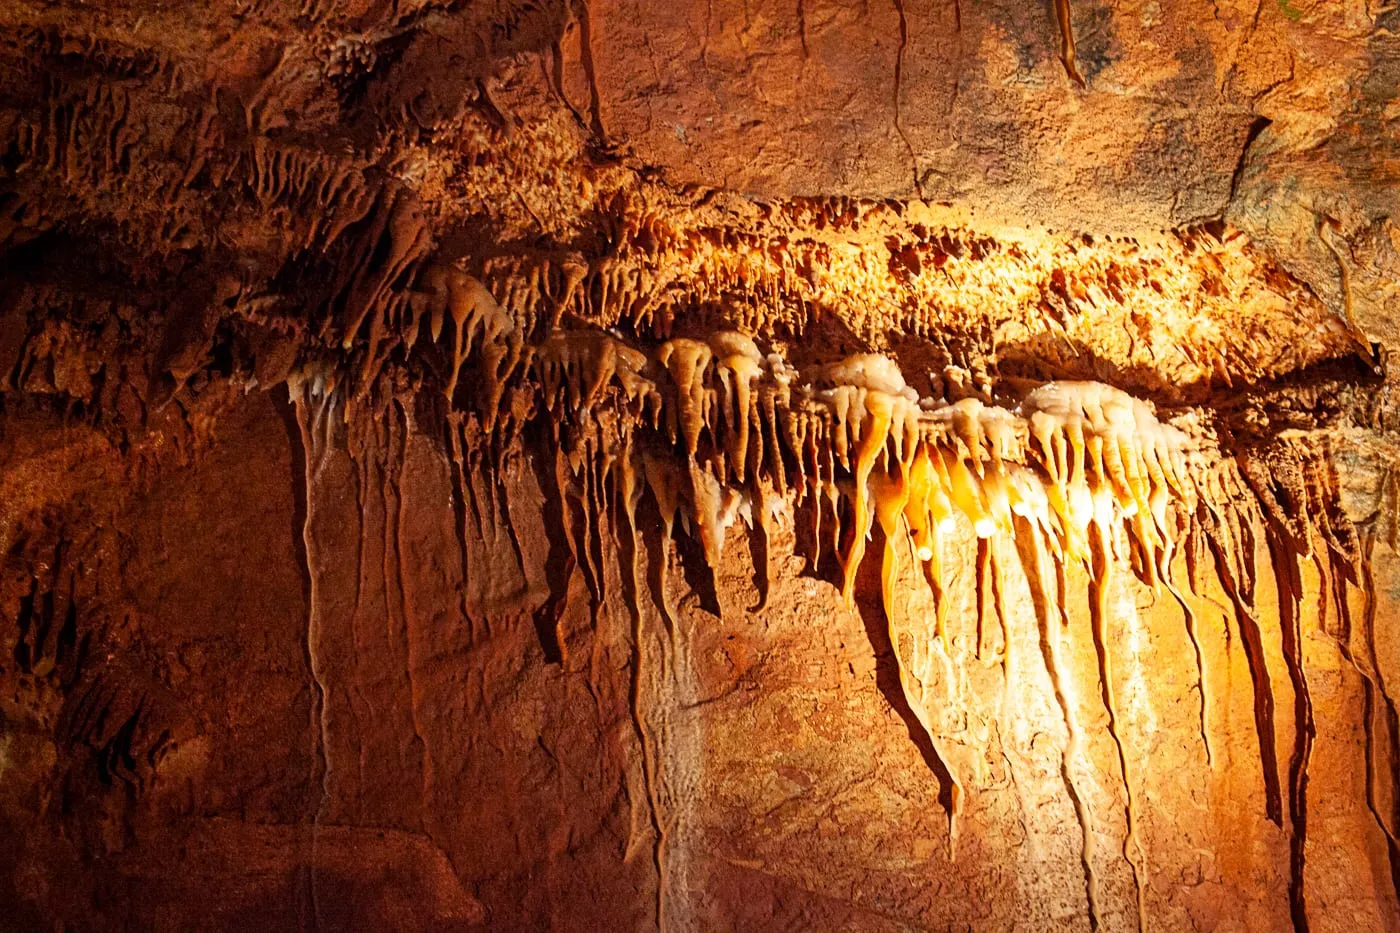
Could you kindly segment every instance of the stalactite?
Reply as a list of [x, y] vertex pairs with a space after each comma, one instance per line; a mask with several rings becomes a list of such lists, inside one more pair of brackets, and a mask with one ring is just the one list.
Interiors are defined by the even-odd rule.
[[431, 266], [423, 276], [430, 298], [428, 306], [434, 339], [441, 330], [444, 313], [450, 314], [454, 328], [451, 372], [443, 391], [450, 405], [453, 401], [463, 368], [476, 348], [482, 355], [481, 373], [486, 382], [486, 404], [482, 407], [489, 425], [493, 423], [507, 378], [521, 359], [524, 343], [514, 321], [500, 306], [481, 282], [452, 266]]
[[[1120, 566], [1153, 592], [1167, 591], [1181, 607], [1196, 666], [1199, 728], [1208, 764], [1214, 764], [1210, 697], [1196, 610], [1175, 578], [1176, 555], [1182, 554], [1191, 591], [1199, 599], [1209, 568], [1226, 594], [1251, 675], [1268, 817], [1282, 824], [1282, 795], [1273, 737], [1273, 696], [1255, 600], [1257, 525], [1263, 513], [1238, 507], [1261, 496], [1261, 483], [1284, 483], [1291, 504], [1276, 516], [1279, 533], [1266, 535], [1280, 581], [1306, 550], [1311, 527], [1334, 555], [1352, 555], [1345, 522], [1330, 517], [1336, 480], [1319, 467], [1277, 478], [1274, 466], [1224, 459], [1196, 420], [1162, 423], [1149, 404], [1098, 382], [1055, 382], [1033, 387], [1013, 405], [997, 404], [982, 383], [952, 381], [960, 399], [919, 398], [892, 359], [870, 352], [799, 370], [743, 332], [723, 331], [705, 338], [669, 337], [652, 351], [631, 344], [616, 332], [561, 327], [568, 305], [588, 311], [640, 286], [631, 271], [576, 264], [538, 272], [532, 289], [559, 301], [541, 342], [525, 344], [534, 298], [513, 293], [499, 305], [481, 282], [450, 266], [430, 266], [417, 312], [435, 342], [451, 317], [453, 338], [447, 383], [455, 477], [466, 508], [478, 511], [464, 462], [469, 444], [458, 381], [469, 366], [485, 381], [469, 419], [484, 440], [501, 435], [497, 413], [508, 384], [523, 381], [553, 427], [553, 476], [562, 538], [588, 589], [595, 620], [606, 595], [603, 536], [607, 523], [632, 554], [623, 570], [625, 597], [633, 603], [639, 591], [637, 506], [648, 491], [662, 521], [657, 559], [648, 561], [654, 598], [670, 640], [677, 629], [667, 595], [672, 541], [678, 526], [697, 539], [712, 574], [719, 572], [728, 531], [740, 520], [763, 541], [759, 610], [766, 600], [770, 522], [777, 509], [807, 510], [808, 556], [819, 574], [827, 552], [837, 556], [841, 597], [850, 605], [875, 522], [882, 531], [881, 595], [905, 697], [951, 777], [925, 683], [937, 658], [958, 672], [949, 652], [948, 543], [970, 534], [977, 543], [977, 657], [1005, 664], [1009, 635], [1001, 547], [1013, 540], [1032, 584], [1045, 662], [1066, 727], [1061, 773], [1081, 823], [1086, 890], [1094, 925], [1100, 924], [1092, 812], [1076, 774], [1085, 759], [1073, 685], [1059, 655], [1068, 625], [1069, 571], [1076, 566], [1089, 576], [1091, 625], [1101, 689], [1124, 786], [1127, 833], [1122, 850], [1135, 878], [1140, 925], [1145, 922], [1146, 860], [1141, 847], [1141, 815], [1117, 700], [1106, 600]], [[933, 613], [905, 661], [898, 644], [900, 557], [907, 547], [933, 597]], [[639, 708], [645, 635], [633, 610], [633, 725], [642, 746], [653, 744]], [[1290, 810], [1302, 830], [1307, 762], [1296, 751], [1290, 762]], [[1295, 631], [1286, 652], [1296, 697], [1306, 687]], [[645, 774], [654, 832], [664, 835], [656, 773]], [[952, 843], [965, 791], [955, 775], [947, 789]]]
[[[769, 507], [763, 483], [771, 483], [779, 493], [788, 488], [787, 461], [797, 467], [796, 503], [810, 511], [814, 568], [828, 547], [840, 560], [843, 598], [850, 602], [873, 522], [879, 521], [886, 536], [883, 581], [887, 611], [891, 613], [895, 538], [907, 538], [936, 599], [933, 636], [946, 651], [948, 598], [944, 590], [942, 540], [966, 520], [979, 542], [979, 655], [985, 654], [989, 599], [1006, 639], [1003, 587], [994, 538], [1017, 535], [1017, 516], [1054, 555], [1061, 604], [1065, 562], [1091, 563], [1090, 538], [1098, 536], [1104, 562], [1120, 560], [1109, 529], [1121, 524], [1133, 541], [1136, 573], [1152, 586], [1167, 575], [1175, 529], [1168, 510], [1174, 499], [1189, 513], [1197, 497], [1182, 465], [1190, 444], [1184, 434], [1157, 421], [1148, 405], [1097, 383], [1052, 383], [1030, 392], [1014, 411], [970, 397], [951, 404], [916, 397], [891, 359], [864, 353], [814, 369], [807, 381], [775, 354], [764, 357], [750, 337], [727, 331], [704, 341], [674, 337], [649, 356], [602, 332], [555, 332], [532, 355], [543, 403], [555, 420], [558, 444], [576, 452], [557, 460], [555, 471], [566, 533], [595, 600], [602, 598], [591, 514], [602, 508], [599, 481], [609, 468], [594, 433], [602, 411], [615, 404], [628, 425], [650, 422], [684, 462], [684, 468], [657, 451], [642, 455], [643, 472], [662, 517], [664, 531], [659, 602], [665, 618], [666, 543], [673, 535], [676, 516], [695, 530], [710, 568], [717, 571], [727, 531], [738, 519], [765, 531]], [[570, 475], [578, 477], [582, 491], [574, 497]]]
[[[1359, 659], [1352, 644], [1351, 625], [1345, 625], [1346, 637], [1339, 641], [1339, 648], [1363, 680], [1363, 722], [1365, 733], [1365, 779], [1367, 804], [1373, 819], [1385, 838], [1392, 885], [1395, 895], [1400, 899], [1400, 760], [1400, 720], [1379, 667], [1374, 638], [1377, 599], [1370, 557], [1376, 536], [1375, 528], [1369, 528], [1362, 539], [1362, 584], [1364, 600], [1365, 654]], [[1390, 775], [1391, 806], [1384, 812], [1377, 795], [1376, 738], [1376, 719], [1385, 719], [1391, 762]], [[1338, 610], [1344, 614], [1350, 613], [1343, 599], [1338, 602]]]
[[[419, 662], [414, 647], [413, 629], [415, 613], [405, 576], [406, 559], [403, 540], [404, 500], [406, 485], [409, 441], [415, 427], [407, 407], [401, 399], [394, 402], [400, 413], [398, 432], [400, 441], [397, 459], [398, 470], [393, 480], [395, 506], [392, 527], [393, 553], [399, 599], [399, 615], [403, 628], [405, 678], [409, 694], [410, 716], [414, 737], [419, 749], [421, 778], [423, 783], [423, 802], [425, 806], [431, 806], [434, 784], [434, 773], [432, 759], [421, 721], [422, 695], [415, 675]], [[390, 523], [386, 514], [386, 536]]]
[[[656, 782], [656, 746], [642, 704], [642, 691], [646, 672], [644, 668], [645, 642], [638, 570], [639, 544], [636, 511], [644, 488], [637, 473], [635, 457], [628, 435], [619, 462], [620, 489], [619, 495], [626, 520], [628, 563], [624, 597], [631, 613], [631, 668], [629, 680], [629, 710], [640, 749], [650, 828], [655, 837], [653, 843], [653, 859], [660, 886], [664, 871], [662, 851], [663, 838]], [[629, 837], [628, 858], [632, 850], [633, 842]], [[658, 907], [658, 924], [661, 912]]]
[[307, 667], [311, 677], [314, 694], [311, 715], [314, 725], [315, 745], [320, 761], [319, 797], [311, 815], [313, 856], [310, 888], [313, 911], [318, 917], [320, 911], [317, 895], [314, 852], [318, 841], [318, 830], [331, 800], [334, 772], [329, 745], [329, 695], [325, 673], [325, 663], [320, 651], [321, 625], [320, 613], [319, 556], [312, 525], [315, 509], [313, 492], [319, 481], [331, 448], [331, 415], [336, 405], [332, 390], [319, 378], [313, 378], [308, 384], [298, 379], [288, 386], [300, 435], [303, 470], [303, 506], [302, 549], [308, 585], [307, 594], [308, 604], [305, 646]]
[[1254, 695], [1254, 713], [1268, 816], [1276, 825], [1282, 826], [1282, 801], [1274, 733], [1274, 701], [1272, 683], [1264, 655], [1261, 626], [1253, 605], [1253, 577], [1254, 547], [1248, 521], [1242, 521], [1224, 506], [1224, 494], [1216, 493], [1205, 498], [1212, 525], [1206, 535], [1213, 555], [1218, 578], [1230, 604], [1244, 649]]
[[1108, 618], [1108, 596], [1113, 584], [1113, 562], [1110, 552], [1109, 529], [1096, 520], [1097, 532], [1091, 544], [1092, 558], [1089, 605], [1092, 636], [1097, 657], [1102, 700], [1108, 716], [1108, 731], [1116, 749], [1125, 797], [1126, 835], [1123, 848], [1124, 857], [1131, 867], [1136, 894], [1138, 930], [1142, 933], [1146, 930], [1146, 906], [1147, 868], [1138, 828], [1139, 807], [1121, 731], [1121, 721], [1114, 679], [1111, 648], [1106, 629]]
[[670, 558], [669, 548], [674, 534], [674, 521], [679, 508], [679, 485], [678, 470], [669, 462], [644, 453], [642, 456], [646, 481], [662, 520], [664, 533], [659, 543], [659, 555], [656, 563], [658, 578], [656, 589], [656, 603], [662, 615], [668, 636], [673, 635], [675, 626], [667, 595]]
[[1241, 473], [1253, 490], [1261, 509], [1266, 545], [1269, 552], [1277, 594], [1281, 647], [1293, 695], [1295, 740], [1288, 768], [1290, 835], [1290, 871], [1289, 900], [1294, 929], [1302, 931], [1308, 930], [1308, 912], [1304, 886], [1308, 827], [1308, 772], [1316, 730], [1303, 655], [1301, 608], [1303, 591], [1299, 562], [1311, 553], [1310, 533], [1304, 511], [1308, 494], [1299, 471], [1305, 465], [1285, 447], [1272, 453], [1268, 461], [1244, 450], [1237, 457]]
[[579, 543], [584, 555], [583, 565], [587, 571], [591, 597], [590, 610], [593, 615], [596, 630], [597, 613], [605, 603], [607, 596], [606, 569], [602, 552], [602, 526], [606, 518], [603, 489], [608, 467], [608, 458], [595, 434], [590, 433], [583, 436], [574, 472], [580, 483], [568, 485], [578, 502], [583, 524]]
[[903, 532], [903, 511], [908, 499], [908, 485], [901, 479], [877, 476], [874, 498], [876, 513], [884, 538], [881, 579], [883, 608], [886, 616], [889, 638], [904, 697], [929, 739], [931, 746], [950, 782], [947, 792], [949, 797], [948, 817], [950, 858], [954, 857], [959, 831], [958, 821], [963, 805], [963, 788], [942, 746], [938, 732], [932, 725], [922, 687], [916, 687], [917, 674], [912, 666], [905, 663], [899, 652], [895, 587], [899, 572], [897, 542], [907, 540]]
[[[1017, 538], [1018, 550], [1031, 592], [1031, 598], [1039, 632], [1042, 657], [1066, 732], [1066, 740], [1060, 748], [1061, 778], [1075, 811], [1081, 834], [1080, 860], [1085, 882], [1086, 904], [1091, 930], [1099, 931], [1101, 923], [1097, 874], [1094, 867], [1095, 841], [1093, 821], [1085, 795], [1074, 776], [1073, 770], [1081, 755], [1081, 738], [1078, 720], [1073, 708], [1075, 698], [1069, 695], [1069, 684], [1062, 676], [1059, 649], [1062, 626], [1050, 617], [1049, 608], [1051, 600], [1045, 588], [1046, 550], [1041, 541], [1042, 529], [1036, 527], [1028, 517], [1021, 515], [1020, 520], [1028, 533]], [[1064, 606], [1062, 598], [1058, 603], [1063, 614]]]
[[469, 542], [472, 536], [469, 525], [469, 510], [475, 511], [474, 496], [468, 482], [468, 476], [458, 418], [450, 416], [445, 424], [452, 467], [451, 479], [453, 486], [454, 502], [457, 513], [454, 529], [457, 535], [462, 577], [460, 604], [463, 617], [467, 620], [471, 637], [475, 637], [476, 621], [469, 596], [473, 575], [470, 565]]
[[[349, 618], [351, 658], [356, 678], [360, 676], [363, 663], [360, 641], [360, 621], [364, 606], [367, 497], [370, 485], [370, 458], [368, 454], [374, 445], [363, 434], [374, 428], [373, 423], [356, 410], [353, 402], [346, 401], [346, 447], [352, 467], [355, 505], [355, 573], [354, 596]], [[356, 735], [363, 734], [364, 725], [357, 709], [357, 697], [352, 694], [347, 705]], [[357, 787], [364, 787], [364, 756], [356, 756]], [[357, 793], [356, 804], [361, 802]]]
[[1290, 860], [1291, 876], [1289, 890], [1290, 907], [1295, 929], [1305, 931], [1308, 927], [1304, 882], [1308, 823], [1308, 771], [1316, 732], [1311, 697], [1304, 668], [1301, 617], [1302, 584], [1295, 552], [1290, 550], [1275, 530], [1269, 542], [1279, 600], [1279, 614], [1283, 653], [1294, 696], [1294, 716], [1295, 746], [1289, 762]]
[[677, 400], [676, 417], [687, 454], [693, 459], [697, 453], [701, 432], [705, 425], [705, 391], [704, 376], [712, 357], [712, 352], [708, 345], [690, 339], [676, 338], [662, 345], [656, 359], [668, 372], [675, 387]]
[[1171, 577], [1169, 566], [1165, 573], [1159, 574], [1161, 580], [1183, 611], [1185, 629], [1193, 650], [1197, 674], [1197, 687], [1199, 695], [1199, 730], [1206, 756], [1208, 766], [1214, 766], [1214, 756], [1210, 732], [1211, 711], [1208, 697], [1204, 653], [1201, 642], [1196, 613], [1182, 592]]

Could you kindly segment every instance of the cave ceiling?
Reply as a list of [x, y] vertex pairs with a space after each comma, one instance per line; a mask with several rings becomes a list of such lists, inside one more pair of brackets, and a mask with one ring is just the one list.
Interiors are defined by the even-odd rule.
[[[427, 262], [462, 262], [500, 278], [586, 269], [576, 306], [593, 325], [655, 327], [680, 314], [794, 335], [828, 312], [857, 342], [883, 350], [904, 333], [961, 340], [960, 352], [1046, 358], [1054, 377], [1059, 336], [1088, 367], [1133, 369], [1149, 388], [1274, 376], [1346, 353], [1334, 333], [1306, 340], [1330, 316], [1363, 343], [1384, 333], [1395, 265], [1393, 92], [1396, 52], [1388, 11], [1357, 4], [1088, 3], [1046, 9], [1023, 3], [721, 4], [214, 4], [198, 11], [158, 4], [6, 5], [4, 236], [26, 277], [43, 254], [32, 290], [67, 261], [92, 269], [79, 286], [62, 274], [74, 301], [109, 302], [102, 290], [140, 283], [129, 301], [159, 303], [175, 322], [157, 348], [190, 373], [219, 325], [311, 330], [330, 350], [347, 329], [383, 314]], [[1142, 300], [1141, 288], [1193, 290], [1192, 323], [1223, 359], [1207, 362], [1198, 347], [1157, 352], [1152, 332], [1181, 302]], [[1250, 348], [1231, 362], [1233, 335]]]

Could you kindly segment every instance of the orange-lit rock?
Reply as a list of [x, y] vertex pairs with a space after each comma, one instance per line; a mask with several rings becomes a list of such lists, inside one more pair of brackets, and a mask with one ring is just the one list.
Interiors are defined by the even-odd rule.
[[1400, 478], [1391, 385], [1396, 12], [1375, 3], [1057, 0], [1052, 3], [638, 3], [221, 2], [180, 10], [136, 0], [103, 6], [0, 4], [0, 912], [15, 929], [1376, 930], [1400, 927], [1400, 723], [1391, 694], [1400, 676]]

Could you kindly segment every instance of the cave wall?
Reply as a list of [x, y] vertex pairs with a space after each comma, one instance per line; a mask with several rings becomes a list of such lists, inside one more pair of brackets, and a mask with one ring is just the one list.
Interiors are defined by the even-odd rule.
[[[259, 2], [184, 8], [133, 0], [103, 6], [0, 2], [0, 907], [19, 929], [1388, 929], [1398, 927], [1400, 723], [1388, 690], [1400, 663], [1394, 422], [1388, 366], [1394, 296], [1394, 10], [1358, 1], [985, 3]], [[1075, 553], [1068, 511], [1034, 522], [966, 505], [940, 533], [938, 575], [915, 558], [914, 528], [869, 515], [909, 473], [894, 434], [859, 474], [874, 407], [839, 427], [837, 405], [912, 392], [927, 449], [954, 453], [991, 490], [1003, 466], [939, 425], [969, 411], [1029, 422], [1026, 398], [1051, 382], [1100, 381], [1148, 402], [1183, 457], [1184, 482], [1142, 482], [1170, 500], [1146, 527], [1147, 493], [1115, 487], [1110, 517], [1089, 522], [1113, 554]], [[747, 364], [713, 349], [693, 381], [671, 359], [734, 330], [762, 351]], [[894, 393], [831, 367], [871, 352], [902, 373]], [[1023, 436], [1011, 466], [1057, 489], [1052, 459]], [[752, 438], [736, 409], [736, 373], [753, 365]], [[816, 424], [809, 449], [776, 429]]]
[[[606, 600], [595, 605], [576, 567], [562, 604], [549, 604], [546, 482], [524, 460], [502, 476], [455, 468], [440, 435], [404, 407], [379, 420], [241, 392], [226, 399], [213, 432], [133, 482], [106, 516], [50, 528], [32, 579], [6, 578], [7, 668], [5, 771], [9, 895], [24, 925], [146, 929], [297, 927], [562, 928], [787, 928], [1082, 928], [1088, 915], [1086, 867], [1103, 929], [1135, 927], [1138, 897], [1124, 819], [1132, 787], [1145, 911], [1152, 926], [1257, 929], [1288, 926], [1294, 820], [1270, 821], [1268, 780], [1287, 782], [1296, 736], [1279, 598], [1265, 544], [1259, 540], [1258, 618], [1277, 717], [1269, 724], [1279, 757], [1271, 777], [1262, 763], [1255, 691], [1229, 597], [1216, 583], [1191, 596], [1204, 680], [1179, 606], [1123, 572], [1108, 592], [1123, 760], [1107, 723], [1084, 571], [1070, 576], [1065, 622], [1034, 598], [1015, 545], [994, 539], [1002, 572], [995, 582], [961, 560], [948, 581], [950, 666], [930, 678], [942, 694], [934, 729], [966, 795], [953, 840], [939, 758], [901, 693], [875, 561], [862, 568], [854, 607], [802, 557], [804, 530], [781, 522], [768, 545], [772, 579], [760, 609], [760, 557], [734, 531], [712, 580], [698, 542], [666, 539], [656, 510], [640, 511], [638, 592], [628, 590], [630, 549], [617, 512], [597, 518]], [[1315, 928], [1386, 928], [1397, 922], [1385, 837], [1367, 804], [1390, 805], [1384, 716], [1343, 646], [1374, 644], [1383, 677], [1400, 661], [1400, 647], [1386, 627], [1397, 561], [1378, 559], [1375, 605], [1350, 590], [1357, 635], [1345, 641], [1320, 592], [1326, 565], [1303, 564], [1302, 648], [1317, 739], [1309, 751], [1305, 883]], [[925, 581], [905, 565], [894, 630], [907, 663], [934, 608]], [[118, 455], [76, 438], [23, 461], [34, 474]], [[965, 530], [952, 548], [975, 554], [978, 540]], [[16, 604], [38, 592], [27, 621]]]

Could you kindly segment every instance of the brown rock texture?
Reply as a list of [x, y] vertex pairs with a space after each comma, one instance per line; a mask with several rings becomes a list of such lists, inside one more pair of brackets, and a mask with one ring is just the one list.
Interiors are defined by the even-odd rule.
[[1400, 634], [1400, 479], [1389, 356], [1397, 337], [1396, 126], [1400, 12], [1375, 0], [895, 0], [891, 3], [375, 0], [0, 3], [0, 928], [22, 930], [1380, 930], [1400, 928]]

